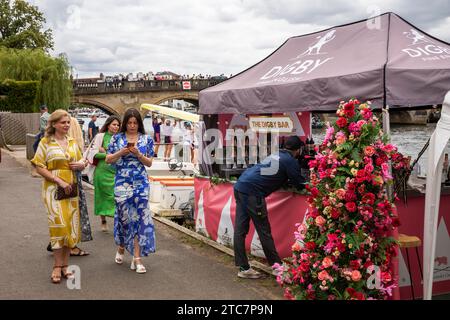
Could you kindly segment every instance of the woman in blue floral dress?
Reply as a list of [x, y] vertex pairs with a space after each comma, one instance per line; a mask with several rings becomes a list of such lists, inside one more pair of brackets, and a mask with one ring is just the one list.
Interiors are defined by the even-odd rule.
[[152, 166], [153, 148], [153, 139], [145, 134], [144, 127], [140, 113], [135, 109], [129, 109], [125, 113], [120, 132], [112, 137], [107, 152], [106, 162], [116, 166], [115, 186], [114, 192], [116, 207], [114, 221], [114, 234], [115, 242], [119, 246], [116, 254], [115, 263], [123, 264], [123, 257], [125, 249], [134, 256], [130, 268], [144, 274], [146, 270], [141, 261], [141, 255], [146, 256], [150, 253], [155, 252], [155, 239], [154, 226], [149, 207], [149, 181], [145, 166]]

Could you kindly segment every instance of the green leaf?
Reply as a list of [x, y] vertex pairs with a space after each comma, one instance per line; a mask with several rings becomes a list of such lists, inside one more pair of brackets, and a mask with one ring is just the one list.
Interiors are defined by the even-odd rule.
[[351, 155], [352, 159], [358, 162], [361, 162], [362, 160], [362, 158], [361, 157], [358, 149], [353, 149], [351, 153]]

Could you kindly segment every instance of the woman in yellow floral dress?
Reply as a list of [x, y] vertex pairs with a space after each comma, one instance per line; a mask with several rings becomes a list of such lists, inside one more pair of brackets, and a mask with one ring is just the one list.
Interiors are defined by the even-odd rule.
[[62, 276], [68, 278], [74, 276], [67, 271], [70, 250], [80, 241], [80, 220], [79, 201], [78, 196], [56, 201], [56, 195], [57, 187], [61, 187], [68, 196], [72, 190], [72, 184], [77, 182], [75, 171], [83, 170], [85, 166], [80, 150], [74, 139], [67, 136], [70, 126], [70, 116], [65, 110], [56, 110], [51, 115], [48, 121], [45, 137], [41, 141], [34, 157], [31, 161], [36, 167], [38, 173], [45, 178], [43, 185], [42, 197], [48, 212], [48, 220], [51, 246], [53, 250], [55, 260], [53, 270], [51, 277], [52, 282], [59, 283]]

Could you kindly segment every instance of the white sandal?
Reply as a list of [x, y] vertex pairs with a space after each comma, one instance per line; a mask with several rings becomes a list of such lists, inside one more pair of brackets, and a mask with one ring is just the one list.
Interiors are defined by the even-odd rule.
[[117, 250], [115, 258], [115, 262], [118, 264], [123, 264], [123, 261], [124, 253], [122, 254], [119, 253], [119, 250]]
[[141, 274], [146, 273], [146, 269], [144, 265], [142, 263], [137, 263], [138, 260], [140, 262], [141, 258], [135, 258], [133, 257], [130, 268], [131, 270], [135, 270], [137, 274], [138, 273]]

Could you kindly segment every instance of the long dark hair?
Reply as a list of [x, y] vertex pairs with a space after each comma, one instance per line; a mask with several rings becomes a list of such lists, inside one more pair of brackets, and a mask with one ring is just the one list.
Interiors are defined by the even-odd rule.
[[120, 130], [121, 133], [125, 133], [127, 129], [127, 124], [130, 118], [136, 118], [138, 125], [138, 132], [145, 135], [145, 133], [143, 121], [141, 116], [138, 110], [134, 108], [127, 109], [124, 115], [122, 124]]
[[105, 133], [108, 129], [109, 125], [115, 120], [117, 120], [119, 124], [119, 128], [121, 126], [121, 122], [120, 118], [116, 115], [112, 115], [110, 116], [109, 116], [103, 126], [101, 127], [100, 132], [101, 133]]

